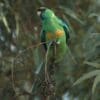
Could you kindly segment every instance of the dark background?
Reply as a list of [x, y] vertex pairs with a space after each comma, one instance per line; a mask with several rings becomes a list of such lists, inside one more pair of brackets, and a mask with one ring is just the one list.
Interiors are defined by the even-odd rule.
[[[38, 79], [35, 73], [37, 69], [37, 68], [41, 63], [44, 57], [45, 53], [40, 43], [40, 39], [41, 23], [36, 13], [37, 8], [41, 6], [45, 6], [53, 10], [56, 14], [58, 16], [67, 21], [70, 27], [71, 32], [70, 33], [70, 37], [69, 46], [71, 53], [70, 57], [72, 55], [77, 63], [76, 65], [72, 60], [68, 59], [66, 64], [67, 68], [62, 67], [61, 69], [62, 73], [64, 70], [64, 76], [62, 77], [63, 73], [57, 74], [56, 75], [60, 80], [65, 82], [60, 84], [59, 81], [57, 81], [59, 85], [56, 92], [55, 93], [59, 94], [54, 98], [59, 98], [56, 100], [60, 100], [63, 95], [67, 94], [69, 98], [69, 100], [100, 100], [100, 74], [92, 77], [92, 75], [90, 75], [89, 79], [86, 80], [75, 86], [72, 86], [75, 81], [86, 73], [93, 71], [98, 70], [100, 71], [100, 0], [0, 0], [0, 100], [52, 100], [54, 99], [50, 99], [52, 95], [48, 94], [49, 88], [43, 87], [46, 88], [46, 92], [44, 92], [43, 88], [36, 88], [36, 92], [34, 94], [32, 91], [32, 87], [35, 83], [38, 84]], [[95, 81], [94, 79], [97, 76], [99, 77], [96, 87], [95, 91], [92, 95], [92, 86]], [[39, 81], [42, 85], [43, 85], [43, 82]], [[43, 77], [45, 76], [41, 76], [41, 78]]]

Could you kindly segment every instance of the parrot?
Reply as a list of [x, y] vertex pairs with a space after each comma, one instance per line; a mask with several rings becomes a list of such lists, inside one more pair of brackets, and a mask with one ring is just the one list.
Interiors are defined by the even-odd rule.
[[[68, 46], [67, 44], [70, 37], [70, 33], [69, 35], [70, 32], [68, 23], [64, 22], [63, 20], [56, 16], [57, 15], [53, 12], [54, 11], [46, 7], [41, 7], [37, 9], [37, 14], [40, 18], [42, 26], [41, 32], [40, 35], [41, 42], [42, 42], [45, 49], [47, 52], [48, 48], [49, 48], [49, 54], [51, 59], [53, 57], [56, 63], [57, 62], [58, 62], [62, 60], [66, 54], [68, 50]], [[49, 47], [50, 46], [50, 49]]]
[[[46, 59], [42, 58], [40, 62], [41, 62], [39, 66], [38, 66], [36, 70], [36, 75], [40, 78], [38, 79], [37, 77], [33, 90], [32, 88], [33, 93], [35, 91], [41, 91], [41, 89], [42, 89], [46, 91], [46, 93], [42, 92], [45, 94], [47, 94], [48, 91], [55, 91], [51, 94], [54, 95], [56, 90], [56, 94], [58, 95], [59, 91], [58, 91], [60, 86], [64, 83], [66, 78], [65, 76], [66, 70], [67, 68], [65, 64], [67, 59], [66, 58], [67, 56], [65, 55], [69, 53], [66, 53], [69, 51], [68, 44], [70, 37], [70, 28], [68, 24], [68, 22], [66, 22], [56, 15], [53, 10], [46, 7], [41, 7], [37, 9], [37, 14], [40, 18], [41, 22], [41, 28], [40, 37], [41, 43], [43, 46], [46, 53], [45, 58], [47, 54], [47, 59], [49, 62], [48, 63], [45, 61]], [[45, 86], [50, 87], [49, 89], [44, 88], [41, 86], [45, 81]]]

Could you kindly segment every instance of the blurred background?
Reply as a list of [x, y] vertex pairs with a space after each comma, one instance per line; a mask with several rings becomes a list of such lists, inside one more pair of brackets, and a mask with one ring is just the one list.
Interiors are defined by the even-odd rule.
[[[100, 0], [0, 0], [0, 100], [100, 100]], [[37, 77], [37, 70], [38, 66], [41, 66], [45, 53], [44, 49], [40, 43], [40, 39], [41, 23], [36, 13], [36, 11], [40, 6], [44, 6], [49, 8], [53, 10], [56, 14], [58, 16], [64, 20], [68, 22], [71, 31], [70, 34], [70, 38], [69, 47], [71, 52], [71, 56], [73, 56], [77, 64], [73, 63], [72, 60], [68, 59], [66, 64], [67, 68], [61, 67], [61, 71], [55, 75], [61, 81], [57, 80], [58, 87], [57, 85], [57, 91], [49, 93], [50, 90], [41, 80], [43, 76], [40, 78]], [[74, 82], [79, 79], [77, 85], [73, 86]], [[53, 98], [53, 93], [58, 94]], [[36, 87], [34, 91], [32, 90]], [[63, 73], [63, 78], [62, 76]]]

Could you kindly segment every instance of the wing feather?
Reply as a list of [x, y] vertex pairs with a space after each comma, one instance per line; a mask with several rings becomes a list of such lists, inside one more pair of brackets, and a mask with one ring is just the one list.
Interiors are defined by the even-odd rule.
[[46, 43], [46, 39], [45, 32], [43, 29], [40, 34], [41, 42], [42, 42], [45, 49], [46, 51], [47, 49], [47, 47], [45, 41]]
[[58, 19], [59, 21], [59, 23], [63, 28], [65, 32], [66, 37], [66, 41], [67, 43], [70, 37], [70, 32], [68, 24], [64, 21], [60, 19]]

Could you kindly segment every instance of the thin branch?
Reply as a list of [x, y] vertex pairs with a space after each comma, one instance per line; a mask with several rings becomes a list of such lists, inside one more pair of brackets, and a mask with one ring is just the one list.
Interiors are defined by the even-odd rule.
[[51, 44], [53, 43], [51, 41], [48, 45], [48, 46], [45, 58], [45, 81], [48, 82], [49, 82], [50, 78], [49, 77], [47, 64], [48, 62], [48, 56]]

